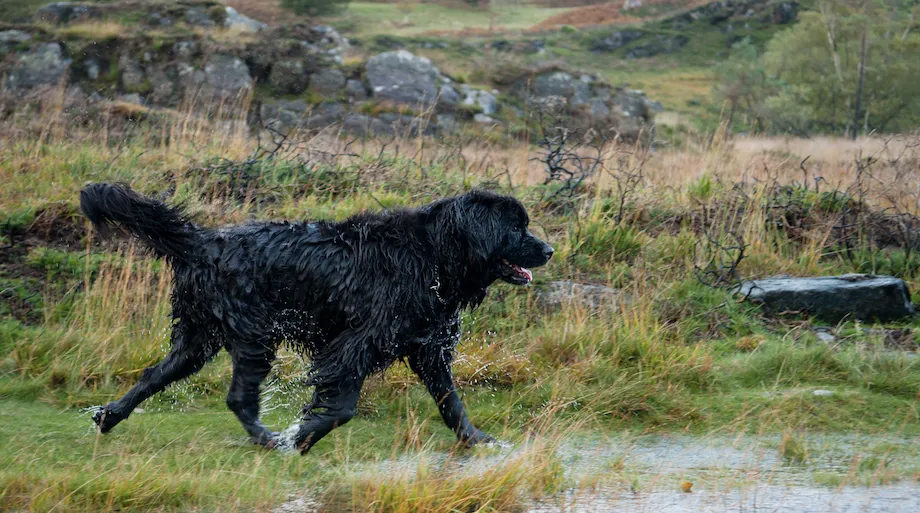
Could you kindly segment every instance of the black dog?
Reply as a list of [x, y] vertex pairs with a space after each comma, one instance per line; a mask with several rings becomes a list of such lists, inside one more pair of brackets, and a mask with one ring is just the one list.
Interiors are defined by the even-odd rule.
[[367, 376], [405, 358], [436, 401], [444, 421], [466, 445], [492, 439], [472, 425], [455, 390], [451, 369], [452, 353], [461, 336], [459, 316], [462, 307], [475, 308], [485, 298], [487, 287], [498, 279], [517, 285], [529, 284], [533, 275], [525, 267], [545, 265], [553, 253], [552, 247], [529, 233], [527, 212], [516, 199], [478, 190], [417, 209], [381, 214], [362, 214], [339, 223], [258, 222], [218, 229], [202, 228], [191, 223], [181, 207], [173, 207], [138, 194], [125, 185], [92, 184], [81, 192], [81, 210], [102, 233], [112, 224], [126, 228], [172, 264], [173, 274], [171, 351], [162, 362], [144, 371], [139, 383], [120, 399], [96, 413], [94, 420], [104, 433], [126, 418], [143, 400], [200, 370], [223, 346], [232, 355], [233, 373], [227, 403], [254, 441], [270, 448], [279, 443], [277, 436], [259, 421], [259, 386], [269, 372], [279, 343], [286, 342], [311, 356], [310, 383], [316, 387], [293, 442], [303, 454], [322, 437], [354, 416], [360, 389]]

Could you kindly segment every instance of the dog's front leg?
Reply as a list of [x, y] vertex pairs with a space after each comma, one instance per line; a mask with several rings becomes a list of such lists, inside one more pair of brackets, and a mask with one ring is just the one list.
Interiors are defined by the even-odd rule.
[[317, 385], [312, 403], [305, 408], [302, 422], [299, 427], [294, 440], [295, 446], [302, 454], [306, 454], [313, 445], [335, 428], [345, 424], [355, 415], [360, 392], [364, 380], [348, 380], [342, 382], [326, 385]]
[[450, 365], [451, 358], [449, 349], [442, 347], [425, 345], [414, 353], [409, 355], [408, 362], [413, 371], [418, 375], [437, 404], [441, 415], [445, 423], [457, 436], [459, 441], [468, 446], [486, 442], [495, 442], [494, 438], [473, 426], [469, 419], [459, 395], [456, 390]]

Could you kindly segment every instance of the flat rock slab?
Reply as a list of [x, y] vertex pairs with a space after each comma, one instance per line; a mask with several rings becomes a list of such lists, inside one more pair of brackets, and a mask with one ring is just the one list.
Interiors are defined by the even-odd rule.
[[799, 278], [786, 277], [747, 281], [742, 284], [740, 293], [753, 302], [762, 303], [768, 314], [777, 314], [785, 312], [803, 312], [831, 322], [847, 319], [889, 321], [912, 316], [915, 312], [906, 283], [896, 277], [859, 274], [849, 274], [838, 276]]
[[571, 281], [550, 281], [539, 287], [536, 291], [537, 302], [545, 309], [552, 310], [560, 309], [564, 304], [575, 304], [589, 309], [616, 308], [621, 299], [625, 299], [621, 291], [605, 286], [579, 283]]

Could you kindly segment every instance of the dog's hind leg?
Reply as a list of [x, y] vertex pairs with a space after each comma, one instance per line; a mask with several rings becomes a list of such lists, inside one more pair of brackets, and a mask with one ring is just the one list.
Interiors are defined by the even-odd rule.
[[273, 350], [266, 349], [265, 354], [253, 355], [243, 355], [238, 351], [232, 351], [233, 363], [233, 376], [227, 399], [227, 405], [234, 413], [251, 437], [254, 444], [268, 445], [277, 434], [266, 428], [259, 419], [260, 398], [260, 386], [269, 373], [275, 356]]
[[304, 455], [317, 442], [335, 428], [345, 424], [355, 415], [359, 396], [363, 383], [363, 378], [342, 381], [337, 383], [317, 385], [312, 403], [305, 408], [303, 420], [295, 437], [295, 447]]
[[169, 384], [188, 377], [201, 369], [219, 350], [221, 346], [219, 342], [210, 340], [207, 333], [181, 321], [173, 327], [171, 335], [171, 351], [161, 362], [144, 370], [140, 380], [127, 394], [96, 412], [93, 419], [102, 433], [106, 433], [121, 421], [126, 419], [141, 402], [166, 388]]

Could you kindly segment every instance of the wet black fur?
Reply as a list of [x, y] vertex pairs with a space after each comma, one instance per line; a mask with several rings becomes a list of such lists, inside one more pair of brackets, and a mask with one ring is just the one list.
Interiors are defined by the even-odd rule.
[[93, 417], [104, 433], [126, 418], [139, 403], [167, 386], [200, 370], [222, 347], [232, 354], [233, 372], [227, 403], [255, 442], [272, 448], [279, 439], [259, 421], [259, 386], [269, 372], [276, 350], [283, 341], [303, 350], [312, 360], [310, 379], [315, 388], [313, 401], [304, 408], [303, 421], [294, 441], [303, 453], [332, 429], [352, 418], [364, 378], [403, 358], [421, 378], [439, 406], [443, 419], [463, 443], [473, 444], [490, 438], [471, 424], [455, 389], [450, 367], [453, 350], [460, 337], [459, 311], [466, 307], [474, 308], [485, 298], [487, 287], [498, 279], [514, 282], [502, 260], [528, 268], [546, 264], [553, 248], [527, 231], [528, 215], [516, 199], [480, 190], [438, 201], [418, 209], [357, 215], [343, 222], [256, 222], [225, 228], [203, 228], [192, 223], [181, 207], [174, 207], [140, 195], [122, 184], [91, 184], [80, 193], [82, 211], [101, 232], [115, 224], [134, 234], [170, 263], [174, 274], [172, 350], [162, 362], [145, 370], [138, 384], [120, 399], [107, 405]]

